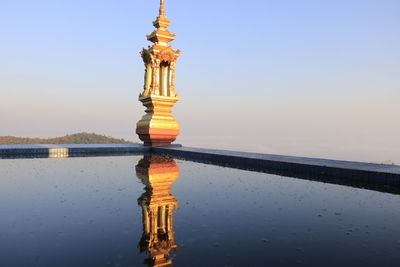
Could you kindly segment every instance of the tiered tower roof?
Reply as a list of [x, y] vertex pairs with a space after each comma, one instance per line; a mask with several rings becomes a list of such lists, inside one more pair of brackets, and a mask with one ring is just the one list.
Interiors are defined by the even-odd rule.
[[165, 13], [164, 0], [160, 0], [160, 4], [159, 15], [153, 23], [153, 24], [156, 29], [149, 35], [147, 35], [147, 39], [157, 45], [167, 46], [167, 43], [173, 41], [175, 38], [175, 34], [173, 34], [167, 29], [166, 29], [170, 24], [170, 22], [165, 15]]

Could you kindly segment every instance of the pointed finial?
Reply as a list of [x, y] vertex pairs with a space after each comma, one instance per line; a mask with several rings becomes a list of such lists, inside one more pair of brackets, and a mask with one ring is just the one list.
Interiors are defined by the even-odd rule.
[[153, 31], [150, 35], [147, 35], [148, 40], [154, 43], [160, 44], [165, 46], [165, 44], [175, 39], [175, 35], [171, 34], [166, 28], [169, 26], [170, 22], [165, 15], [164, 3], [165, 1], [164, 0], [160, 0], [160, 4], [159, 15], [153, 23], [153, 24], [156, 29], [157, 30]]
[[164, 0], [160, 0], [160, 5], [159, 14], [160, 16], [164, 16], [165, 14], [164, 4]]

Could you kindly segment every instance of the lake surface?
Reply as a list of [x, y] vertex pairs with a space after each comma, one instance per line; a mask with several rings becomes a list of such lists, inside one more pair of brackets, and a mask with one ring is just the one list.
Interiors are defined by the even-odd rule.
[[134, 155], [130, 156], [47, 159], [0, 159], [0, 212], [0, 266], [167, 266], [171, 264], [177, 266], [400, 266], [400, 195], [338, 185], [216, 166], [153, 155]]

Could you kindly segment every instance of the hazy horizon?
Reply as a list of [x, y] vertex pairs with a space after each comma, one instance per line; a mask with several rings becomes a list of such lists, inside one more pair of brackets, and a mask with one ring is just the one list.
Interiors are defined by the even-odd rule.
[[[187, 145], [246, 150], [268, 153], [323, 157], [375, 162], [393, 162], [400, 165], [400, 80], [400, 2], [395, 0], [281, 1], [252, 0], [246, 1], [198, 1], [166, 0], [166, 15], [171, 22], [170, 31], [178, 36], [171, 46], [183, 51], [176, 68], [176, 90], [182, 98], [173, 109], [173, 115], [182, 127], [177, 142]], [[138, 51], [150, 44], [145, 36], [153, 30], [152, 23], [157, 14], [159, 1], [100, 0], [96, 1], [5, 0], [0, 2], [0, 58], [1, 122], [0, 135], [39, 137], [51, 137], [85, 131], [138, 141], [134, 126], [145, 112], [137, 98], [143, 87], [144, 67]]]

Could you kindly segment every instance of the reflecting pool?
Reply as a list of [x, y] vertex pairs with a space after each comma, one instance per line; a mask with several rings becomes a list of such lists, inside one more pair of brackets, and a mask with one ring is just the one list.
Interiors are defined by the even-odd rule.
[[400, 266], [400, 195], [340, 185], [197, 163], [159, 155], [131, 155], [114, 157], [91, 157], [56, 159], [0, 159], [0, 166], [0, 241], [0, 266], [223, 266]]

